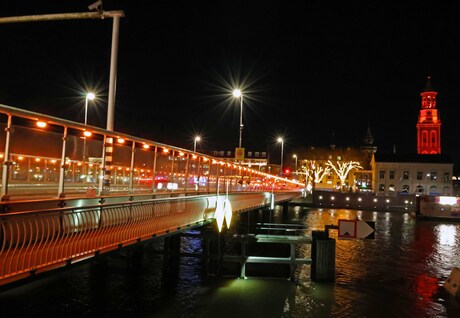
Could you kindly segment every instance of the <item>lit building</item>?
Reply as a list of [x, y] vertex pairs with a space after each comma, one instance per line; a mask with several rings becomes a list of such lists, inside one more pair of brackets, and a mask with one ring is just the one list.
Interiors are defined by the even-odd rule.
[[422, 107], [420, 111], [418, 121], [416, 126], [417, 128], [417, 154], [441, 154], [441, 121], [439, 117], [438, 111], [436, 108], [436, 100], [437, 92], [433, 90], [430, 77], [428, 77], [426, 86], [423, 92], [420, 94], [422, 98]]
[[392, 154], [388, 154], [376, 153], [371, 161], [373, 186], [374, 192], [378, 195], [417, 194], [442, 195], [453, 195], [453, 189], [452, 178], [453, 172], [453, 164], [449, 157], [444, 155], [420, 155], [416, 154], [412, 155]]

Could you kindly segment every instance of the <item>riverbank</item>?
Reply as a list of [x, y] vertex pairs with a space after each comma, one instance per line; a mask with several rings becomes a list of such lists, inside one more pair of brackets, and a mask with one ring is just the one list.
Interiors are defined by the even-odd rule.
[[339, 208], [365, 210], [375, 210], [393, 212], [416, 212], [417, 208], [417, 203], [416, 196], [408, 194], [407, 195], [379, 196], [374, 194], [362, 193], [347, 193], [327, 191], [316, 191], [312, 194], [290, 201], [288, 205], [295, 205], [314, 208]]

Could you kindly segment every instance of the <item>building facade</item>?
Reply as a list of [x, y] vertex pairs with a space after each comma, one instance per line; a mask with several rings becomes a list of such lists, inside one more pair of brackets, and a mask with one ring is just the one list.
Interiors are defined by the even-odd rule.
[[414, 155], [382, 154], [376, 153], [372, 160], [373, 187], [374, 191], [377, 195], [382, 195], [413, 194], [419, 195], [423, 194], [432, 195], [453, 195], [453, 185], [452, 181], [453, 171], [453, 164], [448, 156], [440, 155]]

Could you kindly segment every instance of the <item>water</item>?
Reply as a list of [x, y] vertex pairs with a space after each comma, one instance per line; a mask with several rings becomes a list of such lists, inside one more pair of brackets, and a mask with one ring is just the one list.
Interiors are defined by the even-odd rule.
[[[415, 220], [409, 214], [332, 209], [319, 210], [291, 207], [288, 220], [284, 219], [280, 209], [271, 214], [251, 212], [251, 223], [258, 220], [302, 223], [307, 226], [306, 235], [313, 230], [323, 230], [326, 224], [338, 224], [339, 219], [360, 219], [376, 222], [375, 240], [337, 240], [336, 269], [336, 279], [334, 283], [315, 283], [310, 280], [310, 265], [298, 266], [295, 283], [281, 277], [273, 278], [251, 277], [244, 280], [227, 275], [219, 279], [214, 277], [202, 278], [201, 273], [201, 260], [192, 254], [201, 252], [202, 247], [199, 239], [194, 237], [183, 238], [181, 250], [189, 255], [181, 257], [179, 266], [170, 268], [167, 275], [162, 273], [163, 263], [160, 239], [146, 246], [140, 264], [128, 261], [125, 253], [109, 257], [109, 262], [88, 263], [0, 294], [0, 317], [244, 317], [460, 317], [460, 298], [455, 298], [443, 290], [442, 284], [449, 275], [453, 267], [460, 267], [460, 223]], [[247, 215], [234, 216], [234, 231], [247, 231]], [[310, 245], [297, 248], [299, 256], [310, 256]], [[330, 236], [337, 239], [337, 230], [330, 230]]]

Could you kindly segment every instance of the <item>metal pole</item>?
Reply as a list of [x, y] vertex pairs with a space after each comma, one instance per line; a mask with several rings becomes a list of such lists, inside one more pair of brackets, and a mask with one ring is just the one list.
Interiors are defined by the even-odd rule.
[[3, 170], [2, 178], [1, 199], [2, 201], [6, 201], [9, 200], [8, 191], [8, 183], [10, 168], [9, 168], [12, 164], [11, 160], [10, 159], [10, 145], [11, 131], [12, 117], [13, 116], [9, 115], [8, 116], [7, 126], [5, 130], [6, 131], [6, 135], [4, 155]]
[[152, 192], [155, 192], [156, 190], [156, 173], [157, 155], [157, 146], [155, 146], [153, 162], [152, 180]]
[[197, 141], [195, 137], [194, 144], [194, 146], [193, 151], [196, 152], [196, 145]]
[[240, 126], [239, 143], [239, 148], [243, 147], [242, 146], [242, 140], [243, 124], [242, 120], [243, 108], [243, 94], [241, 94], [240, 97]]
[[99, 183], [99, 187], [98, 192], [100, 196], [103, 194], [103, 189], [104, 179], [106, 167], [106, 149], [107, 135], [104, 134], [102, 149], [102, 157], [101, 155], [102, 160], [100, 170]]
[[64, 126], [63, 139], [62, 146], [61, 163], [59, 181], [58, 197], [65, 197], [64, 189], [65, 171], [65, 164], [66, 148], [67, 130], [67, 126]]
[[[87, 180], [86, 171], [86, 162], [85, 164], [86, 156], [86, 136], [84, 136], [83, 139], [83, 169], [85, 176], [84, 182], [85, 184]], [[87, 124], [87, 118], [88, 100], [88, 96], [86, 96], [85, 103], [85, 116], [84, 121], [85, 127]]]
[[136, 144], [133, 140], [132, 145], [132, 149], [130, 166], [130, 170], [129, 185], [129, 192], [132, 193], [133, 193], [133, 185], [134, 171], [134, 167], [135, 149], [135, 144]]
[[284, 140], [282, 140], [281, 143], [281, 165], [280, 163], [281, 167], [281, 175], [283, 175], [283, 158], [284, 144]]
[[120, 17], [116, 15], [113, 19], [112, 45], [111, 52], [110, 78], [109, 83], [109, 95], [108, 99], [107, 122], [107, 130], [113, 131], [114, 121], [114, 109], [116, 90], [117, 63], [118, 53], [117, 55], [118, 45], [119, 25]]

